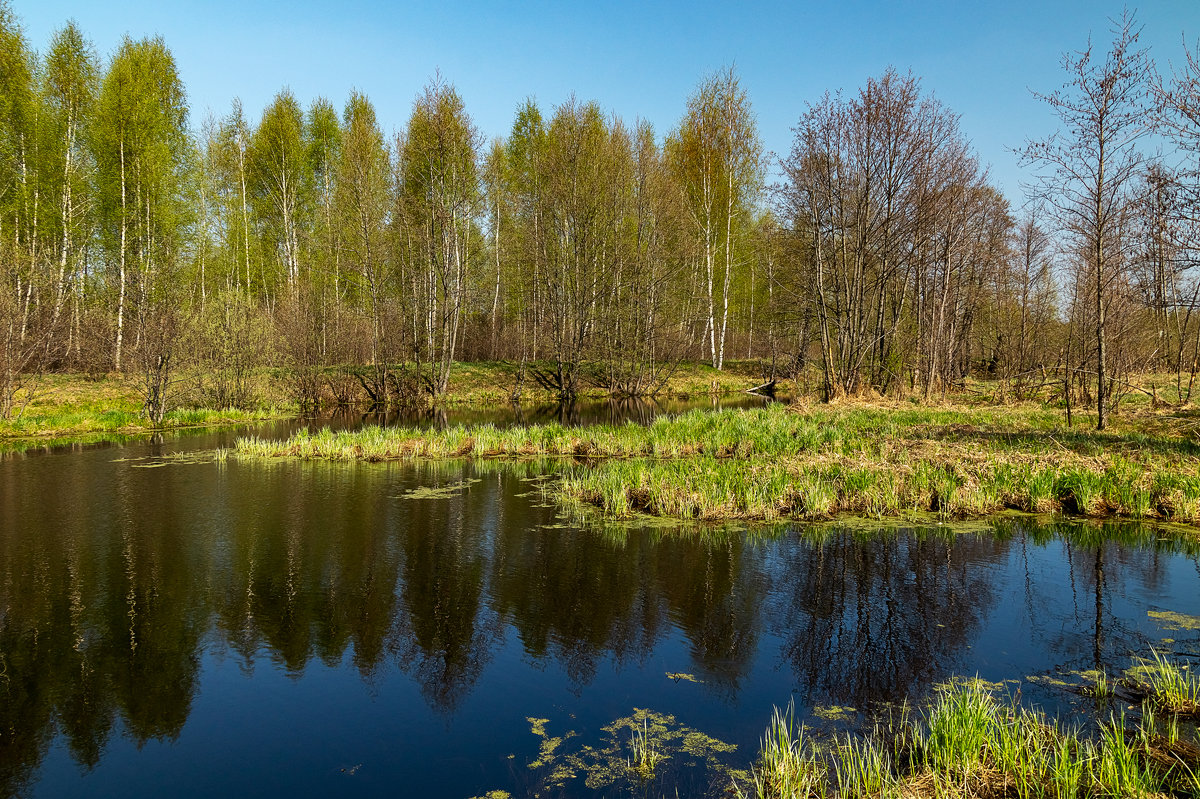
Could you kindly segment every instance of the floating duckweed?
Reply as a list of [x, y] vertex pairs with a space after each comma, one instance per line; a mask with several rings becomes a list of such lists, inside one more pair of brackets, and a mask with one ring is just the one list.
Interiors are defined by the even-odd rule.
[[1162, 629], [1170, 631], [1193, 631], [1200, 630], [1200, 616], [1193, 616], [1171, 611], [1148, 611], [1148, 616], [1156, 621]]
[[846, 706], [831, 705], [816, 707], [813, 710], [813, 715], [826, 721], [842, 721], [847, 720], [854, 714], [858, 712], [855, 708]]
[[435, 487], [423, 486], [411, 489], [400, 496], [405, 499], [442, 499], [457, 496], [466, 490], [473, 484], [480, 482], [480, 479], [465, 479], [448, 485]]
[[724, 757], [736, 751], [736, 745], [726, 743], [680, 723], [674, 716], [636, 707], [632, 715], [615, 720], [601, 729], [601, 741], [596, 745], [582, 745], [573, 751], [565, 751], [563, 743], [578, 736], [574, 730], [557, 737], [550, 736], [546, 729], [550, 720], [530, 717], [531, 732], [541, 739], [538, 758], [529, 765], [530, 769], [543, 771], [540, 783], [548, 789], [564, 790], [569, 782], [581, 778], [590, 790], [601, 790], [615, 786], [628, 788], [667, 779], [669, 773], [677, 773], [679, 769], [701, 765], [712, 773], [740, 780], [749, 775], [731, 767]]
[[676, 682], [684, 681], [694, 683], [701, 684], [705, 681], [699, 679], [692, 674], [679, 672], [666, 672], [666, 677]]

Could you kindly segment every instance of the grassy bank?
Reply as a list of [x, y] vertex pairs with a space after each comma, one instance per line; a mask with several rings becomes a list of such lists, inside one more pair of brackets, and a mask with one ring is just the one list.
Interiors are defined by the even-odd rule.
[[[727, 362], [725, 369], [719, 371], [706, 364], [696, 363], [680, 363], [662, 386], [661, 396], [682, 397], [719, 396], [740, 393], [763, 382], [758, 362], [754, 361]], [[518, 372], [518, 363], [493, 361], [489, 362], [457, 363], [453, 365], [448, 393], [442, 400], [442, 404], [450, 406], [510, 403]], [[521, 401], [532, 403], [552, 403], [557, 401], [556, 394], [539, 386], [533, 378], [527, 375], [521, 386]], [[610, 391], [600, 385], [585, 380], [580, 387], [580, 397], [598, 399], [610, 396]]]
[[[738, 789], [740, 796], [761, 799], [838, 796], [844, 799], [875, 797], [922, 797], [1087, 799], [1097, 797], [1200, 796], [1200, 751], [1192, 725], [1190, 739], [1180, 732], [1196, 714], [1200, 680], [1192, 671], [1159, 657], [1137, 665], [1122, 683], [1142, 692], [1145, 699], [1135, 722], [1110, 707], [1107, 721], [1099, 725], [1098, 735], [1090, 736], [997, 696], [995, 689], [977, 680], [959, 681], [942, 688], [932, 705], [914, 720], [901, 715], [877, 726], [872, 734], [821, 745], [792, 723], [790, 713], [777, 712], [767, 731], [751, 783]], [[1110, 697], [1112, 688], [1102, 680], [1090, 690], [1100, 703]], [[1179, 685], [1192, 696], [1191, 704], [1177, 704]]]
[[455, 427], [440, 431], [368, 428], [350, 433], [302, 433], [282, 442], [250, 438], [238, 441], [235, 456], [354, 460], [557, 457], [568, 461], [558, 488], [561, 497], [595, 506], [616, 518], [638, 513], [679, 518], [726, 519], [826, 518], [844, 512], [886, 517], [913, 510], [956, 519], [1005, 509], [1200, 522], [1200, 448], [1187, 418], [1163, 415], [1124, 417], [1106, 432], [1064, 427], [1061, 413], [1039, 405], [923, 408], [908, 405], [843, 405], [694, 412], [641, 425], [568, 428], [553, 424], [521, 428]]
[[[141, 390], [135, 379], [127, 375], [107, 375], [51, 374], [36, 381], [32, 398], [19, 391], [12, 419], [0, 419], [0, 440], [39, 438], [69, 439], [110, 435], [132, 435], [160, 429], [237, 424], [296, 416], [296, 405], [290, 400], [287, 374], [283, 371], [262, 369], [253, 377], [253, 410], [217, 410], [205, 406], [204, 375], [188, 382], [189, 388], [176, 396], [181, 407], [168, 413], [161, 428], [152, 426], [143, 418]], [[440, 402], [447, 406], [509, 406], [518, 366], [510, 362], [456, 363], [453, 368], [449, 393]], [[738, 394], [760, 382], [756, 363], [736, 363], [721, 372], [702, 364], [680, 364], [664, 387], [664, 395], [676, 397]], [[555, 402], [554, 395], [527, 378], [522, 390], [522, 402]], [[598, 386], [585, 386], [581, 396], [601, 398], [608, 393]]]
[[152, 425], [142, 413], [142, 398], [136, 382], [126, 376], [114, 375], [91, 377], [80, 375], [50, 375], [43, 379], [32, 399], [26, 405], [18, 394], [19, 413], [7, 420], [0, 419], [0, 441], [93, 439], [98, 437], [142, 434], [158, 430], [243, 424], [292, 416], [296, 413], [292, 405], [277, 399], [250, 410], [230, 409], [221, 410], [199, 407], [181, 407], [168, 412], [161, 426]]

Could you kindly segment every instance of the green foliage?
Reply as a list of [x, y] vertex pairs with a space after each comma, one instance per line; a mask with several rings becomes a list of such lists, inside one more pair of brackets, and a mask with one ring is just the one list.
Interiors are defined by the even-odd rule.
[[1145, 696], [1153, 705], [1172, 713], [1200, 716], [1200, 676], [1185, 662], [1174, 662], [1161, 652], [1153, 650], [1149, 659], [1139, 659], [1127, 674], [1124, 684]]
[[[114, 367], [121, 370], [124, 344], [127, 337], [141, 345], [139, 358], [148, 378], [151, 396], [163, 381], [157, 365], [171, 360], [172, 348], [180, 329], [180, 295], [185, 239], [190, 209], [184, 204], [185, 186], [191, 171], [186, 97], [173, 57], [161, 38], [134, 41], [126, 37], [113, 59], [101, 85], [93, 124], [89, 130], [90, 148], [96, 167], [96, 216], [107, 263], [105, 273], [116, 312], [116, 339], [113, 352]], [[132, 336], [127, 336], [126, 320], [137, 324]]]

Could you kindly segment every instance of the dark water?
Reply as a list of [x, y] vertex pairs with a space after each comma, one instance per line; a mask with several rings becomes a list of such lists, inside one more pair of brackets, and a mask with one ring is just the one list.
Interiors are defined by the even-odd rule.
[[[924, 694], [954, 673], [1021, 681], [1022, 698], [1062, 713], [1075, 713], [1078, 697], [1043, 680], [1100, 666], [1116, 671], [1151, 645], [1200, 655], [1200, 631], [1150, 615], [1161, 611], [1200, 617], [1200, 566], [1195, 555], [1135, 524], [1103, 528], [1006, 517], [975, 533], [789, 528], [748, 533], [734, 529], [605, 528], [569, 521], [544, 501], [536, 466], [258, 463], [163, 457], [227, 444], [227, 435], [9, 457], [0, 462], [0, 796], [475, 796], [499, 788], [515, 794], [588, 795], [585, 772], [557, 787], [550, 771], [628, 742], [628, 731], [603, 728], [643, 707], [738, 747], [719, 756], [731, 768], [749, 764], [774, 706], [794, 701], [799, 717], [837, 705], [861, 711]], [[681, 753], [672, 757], [650, 795], [699, 795], [728, 783], [718, 769], [703, 770]], [[543, 719], [547, 737], [566, 736], [550, 765], [532, 769], [542, 743], [528, 718]], [[648, 788], [592, 776], [599, 794], [628, 795]], [[429, 487], [450, 488], [441, 495], [408, 494]]]

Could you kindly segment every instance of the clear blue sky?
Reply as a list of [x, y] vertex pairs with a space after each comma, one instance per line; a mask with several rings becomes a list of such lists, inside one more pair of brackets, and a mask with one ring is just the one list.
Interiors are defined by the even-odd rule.
[[[807, 104], [827, 90], [853, 91], [891, 65], [922, 77], [923, 86], [961, 116], [961, 127], [1010, 199], [1021, 203], [1021, 172], [1010, 149], [1054, 130], [1054, 119], [1028, 90], [1050, 91], [1062, 84], [1061, 55], [1084, 46], [1090, 33], [1102, 49], [1111, 41], [1108, 18], [1122, 13], [1121, 0], [1016, 0], [917, 2], [855, 0], [783, 3], [745, 2], [496, 2], [492, 3], [308, 2], [126, 0], [121, 4], [80, 0], [11, 0], [32, 45], [41, 50], [64, 21], [74, 18], [105, 58], [127, 33], [134, 37], [161, 34], [174, 53], [189, 93], [194, 127], [210, 112], [222, 116], [238, 96], [253, 119], [281, 87], [288, 86], [303, 104], [324, 95], [340, 108], [351, 89], [364, 90], [375, 104], [385, 131], [404, 127], [414, 98], [436, 69], [457, 87], [478, 127], [486, 137], [507, 135], [517, 104], [531, 95], [547, 110], [573, 93], [627, 119], [647, 118], [661, 136], [679, 121], [686, 99], [703, 75], [734, 63], [749, 91], [765, 147], [782, 155], [790, 148], [791, 130]], [[1200, 37], [1200, 0], [1159, 0], [1131, 6], [1144, 26], [1143, 39], [1161, 68], [1182, 59], [1185, 36], [1192, 48]]]

